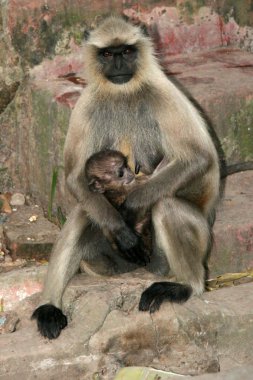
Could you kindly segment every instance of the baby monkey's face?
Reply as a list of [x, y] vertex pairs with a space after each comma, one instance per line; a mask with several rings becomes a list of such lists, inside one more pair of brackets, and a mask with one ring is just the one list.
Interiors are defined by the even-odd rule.
[[104, 162], [103, 173], [101, 172], [100, 180], [103, 182], [105, 191], [109, 191], [113, 190], [117, 191], [129, 185], [132, 185], [135, 180], [135, 176], [129, 167], [126, 158], [120, 157], [110, 157]]
[[127, 159], [121, 152], [112, 150], [105, 150], [94, 154], [87, 160], [86, 167], [86, 177], [88, 181], [88, 184], [90, 191], [102, 193], [109, 192], [118, 192], [122, 195], [124, 193], [126, 194], [130, 189], [130, 188], [135, 182], [135, 176], [128, 165]]

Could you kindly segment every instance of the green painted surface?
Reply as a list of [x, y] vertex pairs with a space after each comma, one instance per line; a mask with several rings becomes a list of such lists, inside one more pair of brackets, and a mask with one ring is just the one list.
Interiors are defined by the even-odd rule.
[[174, 374], [170, 372], [168, 372], [157, 370], [151, 368], [137, 367], [128, 367], [120, 370], [116, 376], [114, 380], [178, 380], [183, 379], [185, 376]]

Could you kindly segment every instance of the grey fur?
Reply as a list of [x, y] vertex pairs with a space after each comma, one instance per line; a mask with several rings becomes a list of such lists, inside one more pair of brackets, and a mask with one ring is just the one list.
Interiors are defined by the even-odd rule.
[[[159, 271], [159, 263], [164, 263], [162, 255], [166, 258], [168, 269], [172, 270], [178, 281], [191, 285], [195, 294], [201, 294], [204, 289], [205, 270], [204, 265], [210, 239], [210, 228], [207, 221], [215, 206], [219, 192], [219, 166], [217, 154], [204, 122], [198, 112], [185, 96], [165, 77], [154, 56], [151, 42], [136, 26], [132, 26], [119, 18], [112, 17], [104, 21], [101, 27], [91, 32], [87, 42], [86, 61], [88, 84], [73, 110], [65, 146], [65, 168], [67, 185], [77, 201], [77, 206], [70, 215], [52, 254], [41, 304], [50, 303], [60, 308], [62, 295], [68, 282], [78, 269], [81, 258], [87, 259], [111, 252], [105, 252], [106, 242], [90, 232], [91, 222], [99, 231], [106, 227], [112, 235], [127, 228], [121, 216], [106, 199], [103, 195], [89, 192], [84, 173], [85, 161], [94, 153], [104, 148], [120, 150], [132, 161], [132, 166], [138, 164], [142, 173], [151, 174], [164, 156], [169, 163], [155, 173], [147, 183], [141, 185], [128, 196], [126, 204], [129, 209], [152, 207], [152, 216], [155, 247], [150, 268]], [[138, 69], [134, 78], [124, 85], [117, 85], [110, 83], [104, 78], [96, 61], [96, 49], [114, 43], [120, 44], [121, 39], [123, 43], [135, 43], [138, 49]], [[114, 34], [106, 33], [106, 29], [113, 30]], [[162, 267], [161, 271], [166, 272]]]

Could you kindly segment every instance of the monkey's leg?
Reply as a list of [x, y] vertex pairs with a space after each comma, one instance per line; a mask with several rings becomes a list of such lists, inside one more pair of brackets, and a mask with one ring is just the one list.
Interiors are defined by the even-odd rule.
[[111, 276], [116, 275], [127, 272], [137, 269], [139, 265], [129, 261], [124, 258], [121, 254], [110, 241], [106, 238], [101, 230], [96, 226], [89, 225], [87, 228], [84, 235], [82, 235], [80, 244], [81, 243], [83, 254], [80, 266], [82, 271], [89, 275], [96, 276]]
[[151, 312], [157, 311], [164, 300], [168, 300], [172, 302], [184, 302], [190, 297], [191, 293], [199, 295], [204, 291], [205, 272], [204, 263], [210, 237], [209, 227], [207, 221], [198, 209], [193, 205], [180, 199], [170, 198], [159, 202], [154, 208], [152, 214], [156, 238], [156, 242], [165, 254], [172, 272], [180, 283], [163, 282], [154, 284], [144, 291], [141, 297], [139, 308], [141, 310], [148, 310]]
[[38, 328], [42, 335], [50, 339], [57, 338], [62, 330], [67, 324], [67, 319], [61, 310], [62, 296], [67, 284], [77, 271], [83, 254], [82, 248], [79, 242], [82, 240], [81, 237], [84, 233], [89, 223], [85, 213], [78, 205], [75, 208], [69, 216], [62, 230], [56, 243], [50, 259], [45, 285], [40, 306], [33, 313], [32, 318], [37, 319]]

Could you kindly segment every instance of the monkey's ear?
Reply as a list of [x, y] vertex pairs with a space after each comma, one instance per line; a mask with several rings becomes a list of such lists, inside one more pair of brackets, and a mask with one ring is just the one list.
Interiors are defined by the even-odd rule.
[[88, 40], [90, 35], [90, 31], [89, 30], [85, 30], [84, 33], [84, 38], [86, 42]]
[[88, 185], [89, 190], [93, 192], [104, 193], [105, 191], [105, 190], [103, 186], [98, 180], [94, 179], [90, 181]]

